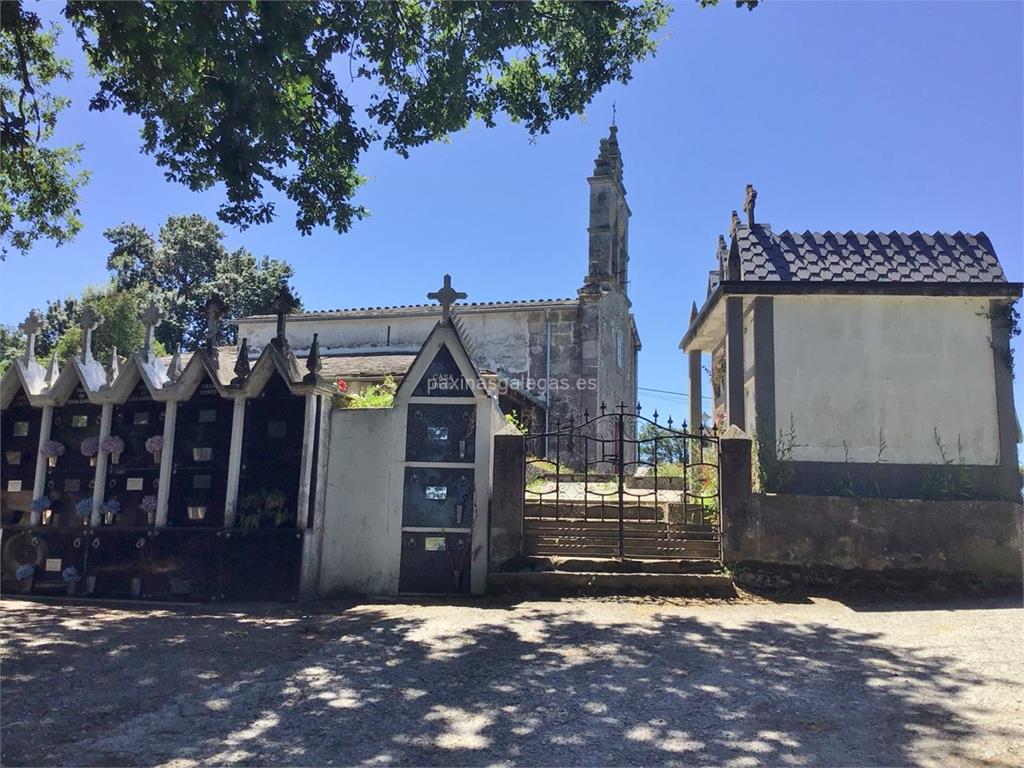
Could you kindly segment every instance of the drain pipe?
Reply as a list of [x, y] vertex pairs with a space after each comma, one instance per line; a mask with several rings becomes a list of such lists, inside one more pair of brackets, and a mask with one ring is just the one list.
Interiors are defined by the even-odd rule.
[[[545, 415], [544, 430], [546, 434], [549, 430], [550, 390], [551, 362], [551, 336], [550, 309], [545, 309], [545, 332], [546, 336], [545, 343]], [[549, 438], [545, 435], [545, 458], [548, 458], [548, 444]]]

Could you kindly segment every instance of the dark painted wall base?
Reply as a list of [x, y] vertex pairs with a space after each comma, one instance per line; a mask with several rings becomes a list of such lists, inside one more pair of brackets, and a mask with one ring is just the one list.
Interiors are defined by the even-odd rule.
[[1016, 466], [1000, 465], [958, 465], [792, 461], [780, 463], [781, 492], [800, 495], [827, 495], [893, 499], [945, 499], [961, 497], [969, 499], [1008, 501], [1021, 501], [1022, 478]]
[[908, 595], [965, 596], [988, 595], [1022, 596], [1022, 580], [1002, 579], [987, 579], [965, 572], [946, 573], [927, 569], [889, 569], [881, 571], [872, 571], [864, 569], [846, 569], [824, 565], [808, 566], [748, 561], [729, 563], [736, 585], [757, 591], [802, 592], [819, 592], [855, 595], [859, 593], [884, 594], [895, 596]]

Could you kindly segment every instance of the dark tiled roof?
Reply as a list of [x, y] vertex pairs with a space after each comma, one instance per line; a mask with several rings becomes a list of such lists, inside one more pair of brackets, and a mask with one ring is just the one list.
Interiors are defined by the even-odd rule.
[[320, 373], [321, 377], [331, 379], [341, 377], [382, 377], [389, 374], [404, 376], [416, 358], [416, 354], [393, 354], [391, 355], [361, 355], [326, 357], [321, 358], [323, 366]]
[[[289, 321], [297, 318], [364, 317], [403, 315], [441, 315], [440, 305], [436, 303], [417, 304], [305, 311], [289, 315]], [[535, 307], [549, 307], [553, 305], [578, 305], [578, 299], [567, 298], [563, 299], [538, 299], [484, 302], [461, 302], [453, 305], [453, 309], [468, 312], [493, 310], [524, 309]], [[275, 315], [255, 315], [239, 319], [242, 321], [275, 319]]]
[[737, 228], [736, 235], [742, 280], [753, 281], [937, 282], [990, 283], [1007, 281], [988, 237], [984, 233], [970, 234], [876, 233], [794, 233], [787, 231], [775, 235], [767, 225], [756, 224], [753, 228], [742, 226]]

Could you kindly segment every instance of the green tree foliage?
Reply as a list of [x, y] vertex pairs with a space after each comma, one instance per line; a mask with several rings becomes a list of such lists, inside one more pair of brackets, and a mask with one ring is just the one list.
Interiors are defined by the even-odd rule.
[[58, 27], [45, 29], [38, 15], [23, 9], [21, 2], [0, 2], [0, 260], [12, 249], [25, 253], [39, 238], [47, 238], [59, 245], [71, 240], [81, 227], [78, 205], [79, 190], [88, 178], [88, 174], [79, 168], [81, 145], [59, 146], [54, 144], [53, 137], [59, 113], [70, 104], [67, 98], [55, 95], [51, 89], [56, 80], [69, 80], [70, 62], [55, 55]]
[[21, 355], [25, 352], [26, 340], [24, 334], [15, 327], [7, 325], [0, 325], [0, 377], [4, 374], [14, 359]]
[[668, 430], [646, 422], [640, 431], [638, 439], [642, 441], [639, 446], [640, 460], [654, 464], [656, 455], [658, 464], [669, 464], [682, 462], [684, 453], [684, 438]]
[[[149, 300], [148, 292], [143, 289], [118, 289], [113, 283], [105, 286], [90, 286], [84, 290], [81, 299], [74, 303], [72, 323], [77, 323], [83, 307], [90, 306], [103, 317], [103, 321], [92, 333], [92, 351], [95, 358], [104, 364], [109, 364], [115, 346], [122, 359], [142, 348], [145, 341], [145, 327], [138, 318], [142, 310]], [[53, 350], [61, 362], [65, 362], [80, 353], [82, 345], [82, 330], [77, 324], [73, 324], [54, 343]], [[166, 349], [158, 340], [154, 345], [157, 355], [167, 355]]]
[[[665, 24], [670, 8], [665, 0], [494, 2], [453, 2], [354, 0], [350, 2], [118, 2], [79, 0], [67, 3], [64, 11], [100, 80], [89, 108], [100, 111], [118, 108], [143, 120], [142, 145], [171, 179], [199, 191], [223, 183], [226, 197], [218, 216], [239, 228], [272, 220], [275, 206], [263, 197], [269, 188], [287, 196], [296, 205], [296, 225], [304, 234], [323, 224], [343, 232], [367, 212], [353, 200], [363, 178], [356, 170], [361, 155], [375, 142], [406, 157], [411, 148], [443, 138], [477, 119], [491, 127], [501, 113], [524, 126], [531, 136], [546, 133], [553, 122], [580, 113], [606, 84], [631, 80], [633, 66], [656, 51], [656, 33]], [[27, 70], [4, 95], [5, 110], [32, 93], [45, 100], [46, 72], [40, 63], [53, 58], [53, 40], [45, 37], [36, 48], [7, 48], [5, 60], [15, 73]], [[16, 0], [5, 2], [5, 36], [28, 35], [37, 19]], [[49, 173], [68, 181], [76, 156], [49, 157]], [[757, 0], [737, 0], [737, 5], [752, 8]], [[54, 234], [74, 234], [68, 226]], [[31, 176], [21, 182], [33, 189]], [[697, 0], [703, 7], [717, 0]]]
[[[285, 262], [264, 257], [259, 259], [243, 248], [230, 253], [223, 245], [224, 234], [216, 224], [200, 215], [169, 216], [156, 239], [143, 228], [133, 224], [123, 224], [104, 233], [113, 246], [107, 264], [118, 287], [123, 290], [143, 289], [162, 306], [167, 316], [156, 330], [156, 337], [172, 350], [179, 343], [195, 349], [206, 338], [207, 323], [203, 308], [211, 294], [218, 294], [228, 305], [230, 318], [270, 312], [271, 303], [293, 275], [293, 268]], [[219, 329], [219, 342], [235, 343], [236, 329], [222, 322]]]

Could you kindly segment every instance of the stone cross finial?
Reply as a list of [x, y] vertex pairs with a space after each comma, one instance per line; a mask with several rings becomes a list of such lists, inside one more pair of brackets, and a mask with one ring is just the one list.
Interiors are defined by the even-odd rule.
[[146, 333], [143, 353], [148, 363], [153, 361], [154, 354], [154, 347], [155, 329], [162, 321], [164, 315], [159, 306], [153, 301], [151, 301], [139, 315], [139, 320], [145, 325]]
[[119, 361], [117, 353], [117, 348], [115, 345], [112, 349], [112, 354], [107, 383], [108, 387], [113, 385], [119, 375]]
[[178, 342], [174, 354], [168, 367], [167, 374], [168, 379], [164, 386], [172, 386], [182, 374], [181, 351], [181, 344]]
[[746, 184], [745, 199], [743, 209], [747, 214], [749, 227], [753, 228], [755, 221], [755, 208], [757, 196], [757, 192], [752, 184]]
[[214, 294], [209, 297], [205, 305], [204, 310], [207, 321], [207, 328], [206, 349], [209, 354], [215, 354], [216, 348], [216, 340], [219, 329], [219, 320], [227, 311], [227, 306], [219, 295]]
[[91, 347], [93, 330], [103, 322], [103, 317], [90, 306], [86, 306], [83, 310], [80, 318], [79, 325], [83, 333], [81, 358], [84, 364], [93, 360]]
[[249, 359], [248, 338], [242, 338], [238, 350], [234, 371], [236, 375], [232, 382], [233, 385], [240, 386], [244, 383], [251, 371]]
[[308, 372], [304, 377], [304, 382], [309, 383], [316, 383], [319, 373], [322, 368], [322, 363], [318, 338], [318, 333], [314, 333], [308, 356], [306, 362], [306, 367]]
[[731, 237], [735, 237], [737, 230], [740, 225], [740, 219], [738, 215], [737, 211], [733, 210], [731, 214], [731, 220], [729, 233]]
[[437, 291], [433, 292], [427, 294], [427, 298], [438, 301], [442, 307], [442, 324], [450, 324], [451, 306], [457, 300], [467, 298], [467, 293], [455, 291], [451, 286], [451, 276], [448, 274], [444, 274], [443, 287]]
[[59, 375], [59, 369], [57, 357], [57, 353], [54, 352], [47, 372], [46, 381], [49, 386], [53, 386]]
[[282, 347], [287, 346], [286, 329], [286, 316], [295, 310], [298, 305], [298, 302], [287, 285], [284, 285], [271, 306], [272, 310], [277, 317], [275, 340], [278, 345]]
[[24, 321], [18, 326], [20, 330], [26, 334], [27, 338], [26, 349], [24, 359], [27, 365], [35, 356], [35, 344], [37, 336], [40, 332], [48, 327], [48, 323], [43, 315], [36, 309], [32, 309]]

